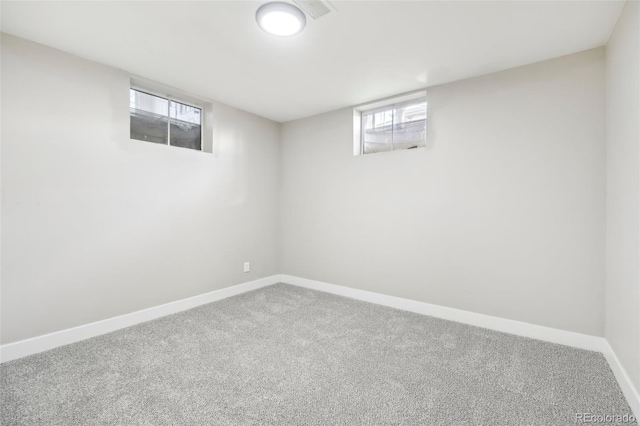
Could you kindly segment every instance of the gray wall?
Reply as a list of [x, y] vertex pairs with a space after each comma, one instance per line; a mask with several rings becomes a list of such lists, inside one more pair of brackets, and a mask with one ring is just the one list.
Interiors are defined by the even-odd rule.
[[[139, 310], [277, 273], [277, 244], [279, 124], [220, 104], [213, 103], [215, 152], [210, 154], [129, 139], [129, 74], [8, 35], [2, 35], [2, 305], [2, 343], [7, 343]], [[252, 273], [243, 274], [242, 261], [251, 261]]]
[[[280, 272], [476, 312], [595, 335], [604, 335], [605, 147], [605, 49], [597, 49], [545, 62], [429, 89], [429, 141], [426, 149], [353, 157], [351, 108], [281, 125], [214, 102], [213, 155], [130, 140], [128, 109], [129, 74], [14, 37], [2, 35], [2, 344], [154, 306]], [[638, 199], [640, 154], [630, 118], [639, 101], [625, 89], [637, 84], [637, 73], [622, 62], [632, 48], [629, 32], [638, 29], [630, 17], [630, 2], [608, 49], [608, 120], [617, 124], [608, 131], [608, 242], [607, 337], [637, 384], [640, 368], [638, 361], [638, 235]], [[243, 261], [252, 261], [252, 273], [242, 274]]]
[[607, 46], [607, 146], [606, 150], [607, 166], [607, 194], [606, 309], [606, 337], [637, 389], [640, 389], [640, 102], [640, 26], [639, 22], [640, 6], [638, 1], [628, 1]]
[[428, 148], [353, 157], [352, 152], [352, 110], [346, 109], [283, 124], [282, 132], [281, 272], [288, 274], [430, 303], [598, 336], [603, 336], [605, 173], [604, 147], [605, 125], [605, 63], [603, 47], [549, 61], [428, 89]]

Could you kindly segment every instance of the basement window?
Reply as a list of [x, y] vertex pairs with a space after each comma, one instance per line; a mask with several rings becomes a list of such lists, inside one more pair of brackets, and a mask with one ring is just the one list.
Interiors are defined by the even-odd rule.
[[426, 131], [427, 113], [426, 92], [419, 92], [360, 106], [354, 109], [354, 155], [358, 155], [419, 148], [426, 146]]
[[203, 112], [201, 107], [196, 106], [167, 97], [163, 97], [140, 90], [131, 88], [130, 93], [130, 138], [155, 143], [197, 150], [202, 151], [202, 137], [203, 131], [202, 120]]

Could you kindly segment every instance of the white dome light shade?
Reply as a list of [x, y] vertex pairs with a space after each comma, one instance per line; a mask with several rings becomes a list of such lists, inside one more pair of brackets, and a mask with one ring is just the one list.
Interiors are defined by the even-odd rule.
[[294, 35], [302, 31], [306, 24], [306, 18], [303, 12], [295, 6], [291, 4], [282, 2], [273, 2], [262, 5], [256, 12], [256, 20], [261, 29], [271, 34], [279, 36], [289, 36]]

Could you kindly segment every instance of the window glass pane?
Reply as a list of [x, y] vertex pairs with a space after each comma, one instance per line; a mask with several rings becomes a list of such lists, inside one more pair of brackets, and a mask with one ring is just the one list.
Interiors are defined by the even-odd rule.
[[145, 93], [130, 89], [130, 138], [135, 139], [164, 144], [168, 144], [168, 100]]
[[407, 149], [425, 146], [426, 140], [426, 101], [422, 100], [417, 102], [402, 105], [394, 108], [393, 149]]
[[130, 89], [130, 108], [166, 116], [168, 115], [168, 101], [167, 99], [132, 89]]
[[181, 121], [199, 125], [201, 124], [201, 109], [177, 102], [171, 100], [170, 109], [170, 117]]
[[362, 132], [363, 154], [388, 151], [393, 150], [392, 139], [392, 132], [393, 110], [389, 109], [371, 113], [363, 112], [362, 117]]
[[201, 109], [197, 108], [177, 102], [171, 101], [170, 106], [170, 145], [188, 148], [192, 149], [201, 150]]

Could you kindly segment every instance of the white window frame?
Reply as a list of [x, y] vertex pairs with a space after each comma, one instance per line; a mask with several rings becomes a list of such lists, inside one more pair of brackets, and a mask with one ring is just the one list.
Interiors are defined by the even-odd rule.
[[[170, 110], [170, 105], [171, 101], [186, 105], [191, 107], [200, 109], [200, 120], [201, 144], [199, 151], [195, 149], [181, 147], [170, 144], [170, 132], [169, 130], [166, 146], [187, 149], [191, 151], [199, 152], [212, 153], [213, 145], [211, 132], [212, 122], [211, 103], [187, 94], [159, 83], [137, 77], [131, 77], [130, 82], [130, 89], [131, 89], [168, 100], [168, 113]], [[170, 127], [170, 114], [168, 124]]]
[[[357, 106], [353, 108], [353, 156], [367, 155], [364, 152], [364, 148], [363, 117], [364, 113], [369, 113], [386, 110], [395, 107], [401, 106], [404, 104], [410, 103], [416, 100], [424, 98], [427, 103], [427, 94], [425, 90], [412, 92], [405, 94], [391, 97]], [[428, 113], [425, 120], [428, 120]], [[426, 142], [426, 134], [425, 136], [425, 144]], [[401, 150], [393, 150], [396, 151], [403, 151]]]

